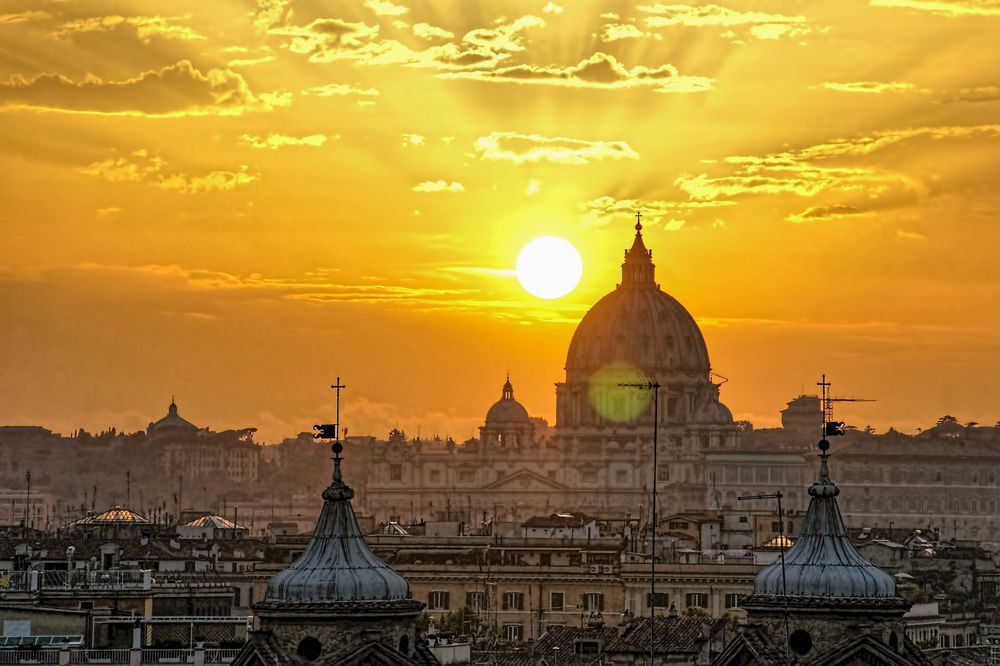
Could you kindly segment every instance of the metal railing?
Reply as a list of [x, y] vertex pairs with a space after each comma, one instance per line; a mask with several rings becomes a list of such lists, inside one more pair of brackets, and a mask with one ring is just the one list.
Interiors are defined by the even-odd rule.
[[124, 665], [130, 663], [130, 650], [126, 649], [104, 649], [102, 650], [71, 650], [69, 657], [69, 664], [105, 664]]
[[26, 591], [31, 589], [31, 572], [27, 571], [0, 571], [0, 591]]
[[193, 663], [194, 659], [194, 651], [186, 649], [148, 649], [142, 651], [142, 664], [184, 664]]
[[228, 664], [232, 662], [241, 651], [238, 649], [207, 649], [205, 652], [205, 664]]
[[59, 662], [59, 652], [55, 650], [0, 650], [0, 665], [6, 666], [11, 665], [32, 664], [57, 665]]

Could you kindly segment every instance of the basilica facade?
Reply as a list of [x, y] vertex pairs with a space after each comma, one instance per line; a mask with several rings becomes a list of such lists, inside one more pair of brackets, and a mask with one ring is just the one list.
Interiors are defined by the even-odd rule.
[[646, 248], [639, 223], [630, 249], [625, 251], [620, 284], [591, 308], [577, 327], [568, 350], [564, 380], [556, 385], [556, 422], [553, 427], [534, 417], [517, 400], [509, 377], [500, 392], [500, 399], [489, 408], [478, 438], [459, 443], [452, 440], [408, 440], [397, 430], [385, 441], [372, 441], [362, 507], [381, 520], [440, 519], [476, 524], [490, 520], [522, 520], [536, 514], [572, 509], [600, 516], [630, 516], [643, 522], [648, 521], [654, 427], [659, 444], [656, 477], [661, 511], [701, 510], [711, 500], [706, 467], [706, 453], [737, 449], [739, 433], [728, 408], [720, 400], [720, 384], [714, 382], [707, 348], [699, 327], [687, 310], [656, 283], [652, 252]]

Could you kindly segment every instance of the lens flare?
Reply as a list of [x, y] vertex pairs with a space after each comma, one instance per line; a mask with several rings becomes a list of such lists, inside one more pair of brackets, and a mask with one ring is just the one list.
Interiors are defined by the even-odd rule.
[[598, 414], [610, 422], [621, 423], [632, 422], [648, 410], [652, 399], [650, 391], [620, 385], [642, 383], [648, 380], [637, 368], [629, 364], [623, 362], [610, 364], [596, 371], [588, 380], [588, 397], [591, 405]]

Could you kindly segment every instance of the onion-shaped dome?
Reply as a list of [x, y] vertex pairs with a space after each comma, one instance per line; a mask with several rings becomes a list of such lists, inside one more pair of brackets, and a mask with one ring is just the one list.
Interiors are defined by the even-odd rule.
[[333, 482], [323, 493], [324, 504], [314, 534], [305, 551], [292, 565], [272, 577], [267, 588], [264, 605], [277, 606], [304, 604], [410, 600], [410, 588], [405, 578], [373, 554], [366, 544], [350, 502], [355, 492], [343, 482], [340, 467], [341, 458], [336, 455]]
[[758, 595], [777, 597], [785, 596], [791, 603], [797, 598], [825, 598], [832, 602], [863, 599], [905, 602], [897, 596], [895, 581], [891, 575], [868, 560], [856, 550], [847, 533], [836, 499], [840, 491], [830, 478], [828, 467], [827, 440], [820, 442], [821, 462], [819, 477], [808, 491], [812, 498], [797, 541], [784, 555], [784, 565], [779, 559], [759, 572], [756, 578], [753, 596], [748, 598], [747, 604], [752, 605]]
[[513, 389], [508, 376], [502, 390], [502, 398], [492, 405], [488, 411], [485, 422], [488, 427], [493, 425], [526, 424], [530, 423], [530, 418], [526, 409], [513, 397]]
[[595, 371], [613, 364], [627, 364], [661, 377], [677, 372], [707, 376], [710, 371], [710, 363], [706, 344], [697, 323], [687, 310], [674, 298], [661, 290], [655, 280], [655, 267], [651, 260], [652, 253], [645, 247], [641, 233], [641, 224], [637, 224], [635, 238], [631, 249], [627, 250], [622, 268], [622, 283], [593, 306], [580, 322], [570, 344], [566, 361], [567, 381], [591, 376]]

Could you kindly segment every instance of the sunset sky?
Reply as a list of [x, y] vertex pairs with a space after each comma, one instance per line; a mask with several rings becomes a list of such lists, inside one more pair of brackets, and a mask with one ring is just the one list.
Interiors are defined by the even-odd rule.
[[[634, 210], [642, 209], [660, 285], [688, 308], [702, 327], [715, 371], [729, 378], [721, 397], [738, 417], [773, 426], [784, 404], [827, 372], [837, 393], [877, 398], [839, 412], [851, 423], [914, 431], [946, 413], [990, 425], [1000, 419], [1000, 226], [1000, 2], [993, 0], [900, 0], [662, 4], [647, 2], [412, 0], [116, 1], [0, 0], [0, 424], [42, 424], [57, 431], [143, 428], [164, 414], [172, 394], [187, 419], [214, 428], [257, 426], [261, 440], [274, 442], [333, 416], [330, 385], [339, 373], [347, 385], [344, 422], [353, 434], [383, 434], [397, 423], [410, 434], [470, 436], [500, 392], [506, 370], [529, 413], [554, 420], [554, 382], [561, 381], [566, 349], [578, 318], [619, 280], [622, 251], [631, 244]], [[561, 236], [578, 247], [585, 269], [577, 291], [548, 302], [523, 292], [511, 270], [522, 245], [543, 235]]]

